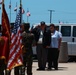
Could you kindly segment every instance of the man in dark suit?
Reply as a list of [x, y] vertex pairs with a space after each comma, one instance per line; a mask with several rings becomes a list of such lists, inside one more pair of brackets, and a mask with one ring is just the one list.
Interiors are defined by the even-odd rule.
[[49, 45], [50, 47], [51, 39], [51, 34], [50, 30], [48, 30], [46, 25], [44, 21], [43, 21], [39, 23], [41, 24], [35, 27], [35, 28], [31, 30], [32, 32], [33, 33], [34, 33], [37, 47], [36, 48], [38, 61], [38, 69], [36, 70], [45, 70], [47, 59], [47, 55], [48, 49], [47, 49]]

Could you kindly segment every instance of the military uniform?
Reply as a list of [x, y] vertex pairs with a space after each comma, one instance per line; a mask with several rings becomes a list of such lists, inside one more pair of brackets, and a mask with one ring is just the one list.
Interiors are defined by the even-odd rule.
[[32, 46], [34, 39], [34, 35], [28, 31], [29, 32], [25, 32], [25, 30], [22, 35], [22, 39], [23, 47], [23, 63], [26, 68], [26, 64], [27, 66], [27, 75], [32, 75], [32, 54], [33, 56]]

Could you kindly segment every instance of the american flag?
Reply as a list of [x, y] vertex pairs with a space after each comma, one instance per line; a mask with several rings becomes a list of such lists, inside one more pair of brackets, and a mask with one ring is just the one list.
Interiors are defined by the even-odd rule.
[[22, 9], [22, 14], [26, 13], [25, 12], [23, 8]]
[[[19, 10], [19, 13], [18, 13], [15, 21], [15, 24], [14, 24], [14, 29], [12, 30], [12, 34], [11, 34], [11, 46], [10, 47], [9, 61], [8, 61], [7, 69], [12, 69], [16, 65], [16, 63], [18, 63], [21, 64], [21, 59], [19, 59], [21, 55], [22, 52], [22, 50], [21, 50], [21, 45], [22, 45], [21, 28], [20, 28], [20, 25], [21, 25], [21, 15], [23, 14], [21, 13], [21, 9]], [[19, 60], [18, 59], [19, 59]]]
[[27, 10], [26, 16], [31, 16], [30, 12]]
[[2, 4], [2, 0], [0, 0], [0, 4]]

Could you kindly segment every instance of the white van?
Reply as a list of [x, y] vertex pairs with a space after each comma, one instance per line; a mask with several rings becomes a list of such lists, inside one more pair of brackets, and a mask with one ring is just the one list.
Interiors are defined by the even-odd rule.
[[[59, 28], [59, 30], [62, 33], [62, 41], [66, 41], [68, 44], [70, 44], [68, 45], [69, 47], [68, 47], [69, 53], [68, 53], [69, 55], [75, 55], [76, 56], [76, 47], [75, 46], [76, 45], [76, 25], [74, 25], [74, 24], [72, 25], [72, 24], [68, 24], [68, 25], [67, 24], [56, 25], [56, 27], [58, 27]], [[70, 46], [69, 45], [70, 45]]]
[[[62, 41], [66, 41], [68, 45], [68, 56], [73, 59], [70, 60], [74, 60], [74, 58], [76, 62], [76, 24], [55, 24], [55, 25], [59, 30], [62, 34]], [[49, 24], [46, 25], [49, 26]]]
[[58, 27], [60, 32], [62, 33], [62, 41], [66, 41], [68, 45], [68, 56], [70, 57], [70, 61], [74, 60], [75, 62], [76, 60], [76, 24], [59, 24], [55, 26]]

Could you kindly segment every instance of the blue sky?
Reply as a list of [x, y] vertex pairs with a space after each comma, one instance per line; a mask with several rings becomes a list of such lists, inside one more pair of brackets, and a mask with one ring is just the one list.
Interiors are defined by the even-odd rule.
[[[25, 11], [25, 13], [23, 15], [23, 21], [26, 22], [27, 22], [27, 18], [26, 13], [28, 8], [29, 10], [31, 14], [31, 15], [28, 19], [28, 23], [29, 21], [31, 25], [37, 23], [41, 22], [42, 21], [46, 21], [44, 22], [49, 23], [50, 21], [50, 12], [47, 10], [54, 10], [52, 13], [52, 17], [51, 22], [53, 23], [58, 23], [60, 21], [66, 23], [76, 23], [76, 0], [22, 0], [22, 4], [23, 8]], [[16, 11], [15, 13], [14, 9], [16, 5], [16, 2], [18, 7], [19, 7], [19, 1], [21, 0], [11, 0], [11, 7], [12, 5], [11, 10], [11, 22], [14, 22], [16, 17]], [[10, 11], [9, 6], [10, 0], [5, 0], [5, 7], [8, 14], [10, 20]], [[1, 9], [0, 11], [0, 18], [1, 16]]]

